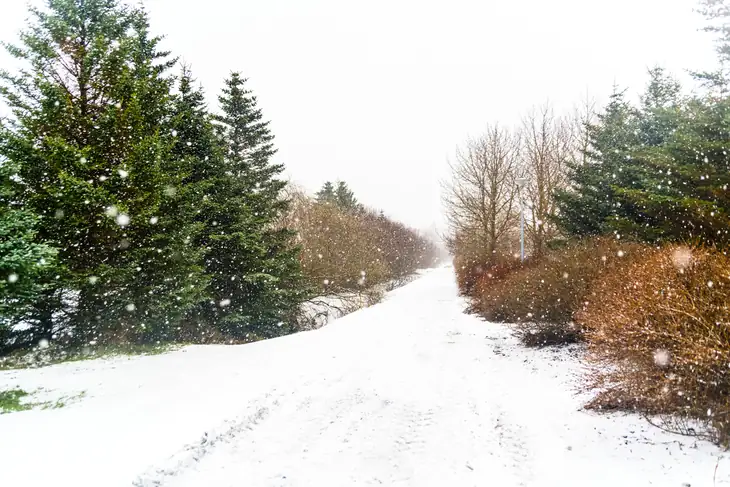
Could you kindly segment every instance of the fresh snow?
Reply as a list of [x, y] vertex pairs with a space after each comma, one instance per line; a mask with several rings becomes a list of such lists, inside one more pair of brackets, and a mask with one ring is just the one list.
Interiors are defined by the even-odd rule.
[[580, 410], [585, 397], [575, 393], [581, 370], [577, 357], [581, 349], [535, 351], [521, 348], [505, 326], [487, 323], [463, 313], [465, 303], [458, 297], [451, 267], [426, 271], [418, 280], [389, 294], [383, 303], [346, 316], [319, 330], [242, 346], [195, 346], [158, 356], [98, 360], [0, 373], [0, 390], [17, 387], [40, 392], [36, 399], [76, 398], [64, 407], [0, 415], [0, 486], [128, 486], [213, 487], [394, 485], [413, 486], [692, 486], [730, 486], [730, 461], [713, 445], [661, 432], [634, 415], [600, 415]]

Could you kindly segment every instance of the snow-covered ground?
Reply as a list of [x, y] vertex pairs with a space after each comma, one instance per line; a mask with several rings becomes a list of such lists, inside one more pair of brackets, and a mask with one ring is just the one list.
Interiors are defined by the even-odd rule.
[[366, 485], [447, 486], [717, 486], [730, 485], [730, 460], [709, 444], [663, 433], [633, 415], [598, 415], [580, 410], [582, 399], [573, 392], [580, 367], [568, 351], [535, 351], [521, 348], [503, 326], [485, 323], [462, 312], [465, 304], [457, 295], [452, 269], [445, 267], [426, 272], [420, 279], [389, 294], [383, 303], [348, 315], [319, 330], [243, 346], [195, 346], [164, 355], [70, 363], [41, 369], [0, 372], [0, 388], [44, 389], [43, 399], [84, 396], [62, 408], [0, 415], [0, 486], [205, 486], [333, 486]]

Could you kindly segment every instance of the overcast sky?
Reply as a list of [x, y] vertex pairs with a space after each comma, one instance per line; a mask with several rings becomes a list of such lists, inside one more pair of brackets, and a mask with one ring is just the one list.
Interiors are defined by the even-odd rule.
[[[710, 37], [697, 29], [703, 24], [692, 0], [294, 0], [145, 0], [155, 33], [166, 34], [165, 47], [192, 65], [194, 73], [205, 88], [213, 106], [223, 78], [233, 69], [246, 75], [276, 136], [279, 160], [286, 164], [288, 177], [313, 192], [326, 180], [346, 179], [361, 201], [422, 230], [442, 222], [439, 181], [447, 176], [447, 160], [468, 135], [478, 135], [488, 123], [516, 124], [529, 107], [550, 100], [558, 110], [567, 110], [587, 95], [605, 100], [615, 82], [636, 92], [644, 87], [647, 68], [658, 63], [685, 79], [684, 70], [712, 67], [714, 56]], [[0, 8], [0, 38], [13, 41], [26, 16], [26, 0], [2, 0]], [[0, 55], [0, 66], [8, 67], [7, 57]]]

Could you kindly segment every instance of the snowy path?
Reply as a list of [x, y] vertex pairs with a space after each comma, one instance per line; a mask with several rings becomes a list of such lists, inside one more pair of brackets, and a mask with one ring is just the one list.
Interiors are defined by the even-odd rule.
[[[44, 387], [59, 395], [87, 391], [83, 401], [54, 411], [35, 411], [0, 416], [0, 485], [25, 485], [219, 487], [392, 485], [415, 486], [684, 486], [730, 485], [730, 459], [722, 459], [713, 485], [718, 452], [712, 446], [662, 433], [631, 416], [598, 416], [578, 410], [582, 400], [571, 391], [579, 366], [568, 352], [530, 351], [519, 347], [503, 326], [488, 324], [462, 313], [464, 303], [457, 296], [450, 267], [428, 271], [420, 280], [392, 293], [384, 303], [343, 318], [321, 330], [241, 347], [193, 347], [163, 356], [61, 365], [41, 370], [0, 373], [0, 389], [19, 385], [27, 389]], [[45, 469], [30, 468], [37, 460]]]

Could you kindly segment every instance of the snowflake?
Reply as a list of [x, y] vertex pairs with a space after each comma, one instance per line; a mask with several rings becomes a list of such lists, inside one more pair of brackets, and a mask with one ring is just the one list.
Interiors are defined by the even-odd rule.
[[129, 224], [130, 222], [130, 218], [128, 215], [124, 214], [120, 214], [116, 217], [116, 221], [118, 225], [123, 227]]
[[669, 365], [671, 357], [668, 351], [660, 349], [655, 351], [653, 357], [655, 364], [659, 367], [665, 367]]

